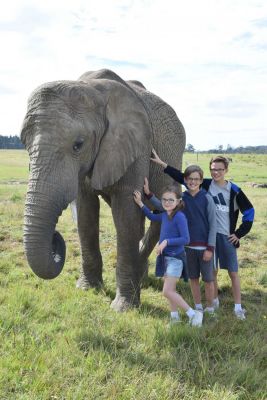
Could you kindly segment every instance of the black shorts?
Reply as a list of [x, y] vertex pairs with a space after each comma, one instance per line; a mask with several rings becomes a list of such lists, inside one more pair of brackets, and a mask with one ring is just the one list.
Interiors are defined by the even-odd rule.
[[198, 279], [201, 273], [202, 280], [205, 282], [210, 282], [214, 281], [214, 257], [212, 257], [210, 261], [204, 261], [203, 258], [203, 254], [205, 250], [199, 250], [191, 248], [186, 247], [185, 250], [186, 250], [187, 266], [189, 277], [189, 279]]

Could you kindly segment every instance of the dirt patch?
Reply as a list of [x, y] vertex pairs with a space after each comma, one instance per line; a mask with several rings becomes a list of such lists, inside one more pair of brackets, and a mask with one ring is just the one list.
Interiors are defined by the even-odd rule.
[[267, 188], [267, 183], [262, 183], [248, 182], [248, 185], [254, 188]]

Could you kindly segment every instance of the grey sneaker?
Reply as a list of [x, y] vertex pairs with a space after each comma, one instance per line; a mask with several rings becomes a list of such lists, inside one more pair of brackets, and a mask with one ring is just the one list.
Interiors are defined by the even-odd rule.
[[213, 300], [213, 306], [214, 310], [218, 310], [219, 308], [219, 301], [217, 301]]
[[245, 320], [246, 319], [245, 312], [246, 314], [246, 310], [244, 309], [240, 309], [242, 310], [234, 311], [234, 313], [237, 318], [237, 319], [241, 320]]
[[201, 311], [195, 310], [195, 312], [194, 316], [190, 318], [189, 322], [191, 326], [195, 326], [200, 327], [202, 326], [203, 314]]

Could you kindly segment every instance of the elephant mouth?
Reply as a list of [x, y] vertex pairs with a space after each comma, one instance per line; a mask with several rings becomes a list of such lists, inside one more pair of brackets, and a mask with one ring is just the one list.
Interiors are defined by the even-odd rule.
[[58, 231], [55, 231], [52, 238], [52, 256], [56, 265], [56, 269], [61, 271], [63, 267], [65, 262], [66, 252], [66, 247], [64, 239]]

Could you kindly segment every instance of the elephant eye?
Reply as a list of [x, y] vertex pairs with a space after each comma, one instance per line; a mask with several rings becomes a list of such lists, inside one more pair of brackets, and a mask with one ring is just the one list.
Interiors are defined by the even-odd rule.
[[84, 139], [78, 139], [78, 141], [77, 139], [73, 145], [73, 149], [76, 153], [77, 152], [82, 148], [84, 141]]

